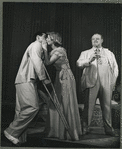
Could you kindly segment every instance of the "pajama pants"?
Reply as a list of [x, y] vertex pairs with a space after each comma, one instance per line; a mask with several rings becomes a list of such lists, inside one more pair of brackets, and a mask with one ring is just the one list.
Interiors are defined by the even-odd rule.
[[13, 121], [6, 130], [10, 135], [14, 137], [19, 139], [20, 142], [26, 142], [26, 129], [29, 124], [33, 119], [35, 117], [39, 110], [39, 99], [37, 91], [36, 83], [34, 82], [30, 82], [26, 83], [18, 84], [16, 86], [16, 103], [15, 112], [15, 116]]

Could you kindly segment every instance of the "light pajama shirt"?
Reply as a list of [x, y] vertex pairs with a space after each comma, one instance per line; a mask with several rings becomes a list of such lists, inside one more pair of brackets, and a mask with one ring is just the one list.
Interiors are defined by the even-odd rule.
[[25, 142], [26, 140], [26, 129], [28, 126], [28, 125], [33, 119], [38, 112], [39, 108], [39, 99], [37, 91], [37, 87], [36, 80], [38, 76], [39, 80], [43, 80], [46, 79], [46, 76], [43, 64], [41, 57], [42, 57], [42, 52], [43, 52], [41, 43], [37, 41], [36, 41], [30, 44], [25, 52], [20, 65], [16, 78], [15, 82], [16, 92], [16, 101], [15, 116], [13, 121], [6, 130], [10, 135], [14, 137], [19, 139], [20, 142]]

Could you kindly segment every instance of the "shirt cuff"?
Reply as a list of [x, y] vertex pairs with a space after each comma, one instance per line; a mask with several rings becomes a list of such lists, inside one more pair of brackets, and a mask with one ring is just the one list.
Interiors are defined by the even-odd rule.
[[91, 63], [88, 58], [86, 61], [85, 59], [83, 66], [85, 67], [90, 66]]

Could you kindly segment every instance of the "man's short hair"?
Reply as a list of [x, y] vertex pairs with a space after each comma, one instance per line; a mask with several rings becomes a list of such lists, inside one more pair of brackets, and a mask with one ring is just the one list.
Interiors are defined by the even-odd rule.
[[38, 31], [32, 36], [32, 41], [33, 43], [36, 39], [37, 35], [41, 36], [46, 32]]
[[102, 40], [103, 38], [104, 37], [100, 34], [98, 33], [96, 33], [94, 34], [93, 35], [91, 38], [91, 40], [94, 35], [100, 35]]
[[37, 35], [41, 36], [45, 33], [44, 32], [38, 31], [34, 34], [35, 40]]

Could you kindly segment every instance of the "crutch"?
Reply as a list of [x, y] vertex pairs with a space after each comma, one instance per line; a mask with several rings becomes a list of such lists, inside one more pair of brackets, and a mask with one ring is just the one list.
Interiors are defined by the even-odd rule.
[[51, 84], [54, 94], [56, 100], [54, 100], [49, 91], [44, 83], [43, 84], [48, 94], [56, 109], [59, 114], [59, 116], [60, 116], [63, 123], [70, 136], [72, 140], [75, 140], [74, 137], [73, 133], [69, 126], [65, 117], [61, 110], [60, 106], [56, 93], [53, 85], [50, 77], [48, 73], [46, 67], [45, 69], [45, 65], [44, 67], [45, 71], [51, 83]]

